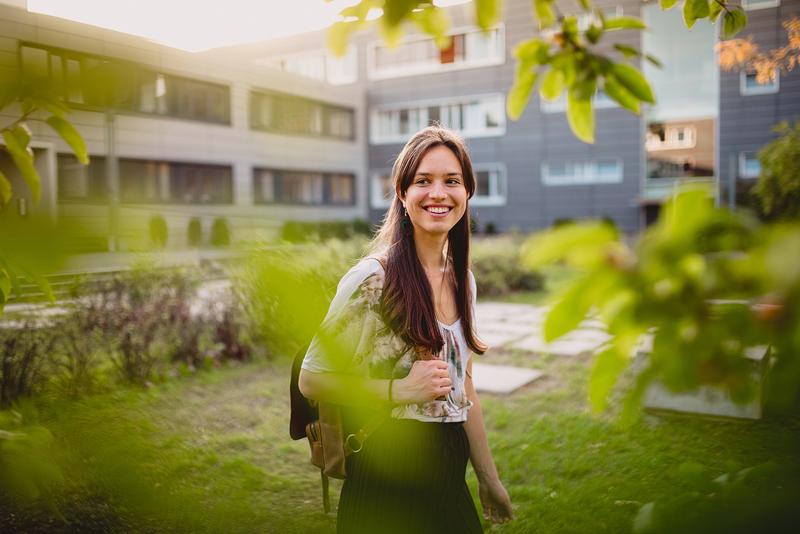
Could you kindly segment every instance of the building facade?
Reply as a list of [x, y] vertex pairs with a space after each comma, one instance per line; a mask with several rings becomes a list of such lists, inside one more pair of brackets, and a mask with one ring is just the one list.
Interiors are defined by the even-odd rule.
[[[783, 121], [794, 122], [800, 120], [800, 67], [790, 71], [776, 71], [774, 80], [767, 84], [757, 84], [754, 71], [720, 72], [720, 126], [719, 130], [720, 160], [719, 166], [721, 202], [727, 206], [749, 205], [753, 202], [749, 193], [760, 173], [760, 165], [757, 156], [760, 149], [776, 137], [773, 127]], [[760, 49], [765, 52], [787, 46], [788, 36], [782, 24], [793, 17], [800, 17], [800, 0], [743, 0], [742, 5], [747, 12], [749, 23], [742, 35], [750, 36]]]
[[[358, 86], [337, 86], [241, 61], [234, 55], [223, 53], [187, 53], [126, 34], [0, 5], [0, 68], [5, 79], [17, 76], [47, 77], [50, 85], [74, 108], [69, 118], [85, 139], [91, 159], [89, 166], [80, 166], [67, 145], [42, 121], [30, 121], [35, 162], [43, 181], [42, 201], [35, 205], [5, 152], [0, 152], [0, 169], [13, 181], [15, 197], [3, 211], [23, 216], [38, 211], [82, 224], [92, 237], [84, 246], [91, 249], [133, 250], [148, 247], [148, 228], [153, 217], [163, 218], [168, 229], [167, 246], [180, 248], [190, 244], [208, 245], [213, 224], [226, 224], [234, 241], [273, 236], [285, 220], [348, 220], [367, 217], [366, 138], [360, 125], [365, 114], [363, 89]], [[0, 119], [9, 123], [21, 115], [18, 107], [12, 106], [0, 111]]]
[[[118, 33], [0, 5], [0, 67], [9, 74], [17, 67], [47, 73], [59, 88], [92, 73], [97, 66], [126, 73], [125, 90], [115, 92], [113, 106], [98, 104], [98, 95], [79, 91], [63, 95], [77, 110], [71, 118], [87, 140], [93, 163], [86, 167], [77, 164], [64, 143], [41, 124], [34, 123], [33, 142], [46, 196], [37, 209], [17, 198], [16, 210], [43, 209], [68, 219], [91, 220], [99, 235], [113, 235], [123, 250], [144, 234], [148, 219], [158, 214], [167, 218], [171, 245], [186, 245], [188, 225], [197, 218], [206, 232], [216, 218], [225, 218], [240, 237], [271, 234], [285, 220], [338, 220], [362, 217], [378, 223], [394, 195], [389, 178], [392, 163], [411, 133], [435, 121], [459, 131], [469, 143], [478, 184], [471, 206], [480, 231], [535, 230], [570, 220], [605, 218], [631, 234], [655, 220], [661, 205], [681, 183], [703, 183], [721, 204], [737, 205], [758, 175], [757, 150], [775, 137], [771, 127], [782, 120], [797, 120], [800, 109], [800, 70], [779, 73], [774, 84], [756, 85], [751, 72], [720, 73], [715, 52], [718, 28], [703, 20], [687, 31], [679, 9], [662, 11], [657, 5], [631, 0], [597, 2], [607, 16], [629, 15], [644, 19], [651, 31], [622, 31], [604, 36], [606, 51], [618, 42], [659, 58], [664, 66], [641, 65], [658, 99], [637, 116], [619, 107], [600, 90], [595, 95], [596, 142], [590, 146], [574, 138], [565, 116], [565, 101], [543, 102], [535, 93], [519, 121], [506, 118], [506, 95], [514, 80], [514, 46], [538, 34], [528, 0], [505, 0], [501, 22], [485, 34], [474, 26], [472, 4], [450, 6], [452, 45], [441, 51], [429, 37], [410, 30], [397, 47], [389, 49], [374, 31], [354, 35], [346, 56], [337, 59], [326, 49], [326, 31], [190, 54]], [[800, 10], [800, 0], [743, 0], [751, 21], [744, 33], [765, 49], [777, 48], [787, 41], [781, 23]], [[0, 170], [11, 170], [10, 162], [0, 155]], [[582, 16], [578, 23], [588, 27], [590, 16]]]

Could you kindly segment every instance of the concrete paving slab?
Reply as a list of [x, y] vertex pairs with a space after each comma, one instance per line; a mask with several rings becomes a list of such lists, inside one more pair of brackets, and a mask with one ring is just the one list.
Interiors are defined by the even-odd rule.
[[473, 362], [473, 382], [478, 392], [484, 392], [498, 394], [509, 394], [519, 388], [544, 376], [542, 371], [534, 369], [500, 365], [484, 364]]
[[545, 343], [542, 337], [537, 335], [533, 335], [514, 342], [509, 345], [512, 348], [538, 353], [543, 353], [569, 357], [592, 353], [598, 349], [603, 343], [596, 340], [557, 340], [549, 344]]

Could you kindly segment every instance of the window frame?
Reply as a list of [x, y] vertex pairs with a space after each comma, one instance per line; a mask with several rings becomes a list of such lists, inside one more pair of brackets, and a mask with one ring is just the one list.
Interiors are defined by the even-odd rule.
[[[325, 49], [315, 49], [306, 51], [289, 53], [281, 55], [270, 56], [255, 60], [256, 64], [288, 73], [293, 75], [324, 82], [333, 85], [349, 85], [358, 82], [359, 68], [357, 47], [351, 46], [345, 55], [341, 58], [336, 57]], [[288, 70], [282, 66], [275, 65], [275, 63], [302, 58], [311, 58], [321, 57], [324, 71], [322, 78], [308, 76]], [[332, 61], [344, 61], [346, 57], [349, 61], [352, 58], [354, 69], [352, 76], [345, 78], [332, 78], [330, 63]]]
[[[357, 109], [343, 105], [278, 91], [256, 87], [250, 87], [249, 94], [248, 125], [250, 130], [292, 136], [333, 140], [347, 142], [355, 142], [357, 137]], [[319, 106], [320, 116], [322, 123], [321, 132], [317, 133], [310, 131], [298, 131], [262, 125], [260, 120], [256, 120], [260, 114], [260, 108], [257, 101], [262, 98], [292, 99], [305, 104]], [[351, 131], [349, 136], [335, 135], [329, 133], [330, 126], [327, 122], [329, 113], [333, 111], [351, 113]]]
[[475, 175], [477, 186], [477, 172], [484, 172], [495, 173], [495, 179], [490, 182], [490, 194], [486, 196], [481, 196], [477, 195], [477, 190], [468, 203], [472, 206], [480, 207], [499, 206], [503, 206], [507, 204], [508, 187], [507, 172], [506, 164], [499, 162], [482, 162], [480, 163], [473, 163], [473, 171]]
[[[428, 115], [428, 108], [439, 107], [439, 120], [442, 120], [442, 108], [459, 105], [464, 106], [476, 101], [483, 103], [490, 102], [497, 105], [499, 123], [497, 127], [480, 129], [466, 130], [462, 127], [453, 129], [466, 138], [473, 138], [496, 137], [505, 135], [507, 124], [505, 109], [505, 95], [501, 93], [488, 93], [482, 94], [411, 101], [372, 106], [369, 113], [369, 145], [404, 144], [414, 132], [406, 134], [379, 135], [380, 113], [386, 112], [391, 113], [406, 111], [413, 112], [424, 110], [424, 120], [420, 119], [419, 124], [420, 128], [425, 127], [429, 121]], [[452, 123], [446, 125], [452, 128]], [[462, 107], [462, 117], [464, 116]]]
[[753, 96], [775, 94], [780, 91], [780, 69], [775, 69], [776, 72], [774, 82], [773, 84], [759, 85], [754, 89], [752, 88], [748, 89], [747, 82], [747, 76], [754, 73], [748, 72], [746, 69], [740, 70], [740, 96]]
[[758, 2], [750, 6], [748, 0], [741, 0], [741, 6], [743, 10], [748, 11], [754, 11], [763, 9], [774, 8], [780, 6], [780, 0], [769, 0], [765, 2]]
[[[197, 78], [190, 75], [180, 74], [154, 66], [125, 59], [83, 52], [75, 50], [42, 44], [36, 42], [20, 40], [17, 47], [18, 55], [21, 68], [24, 72], [23, 48], [40, 50], [47, 53], [47, 75], [52, 84], [58, 83], [61, 95], [72, 108], [96, 112], [110, 110], [118, 114], [156, 118], [164, 118], [227, 126], [232, 126], [232, 100], [231, 85], [227, 83]], [[187, 82], [219, 90], [225, 94], [225, 108], [219, 119], [213, 118], [211, 112], [205, 117], [196, 117], [177, 114], [167, 106], [167, 112], [143, 111], [140, 103], [141, 79], [146, 73], [164, 77], [180, 83]], [[86, 103], [85, 95], [81, 92], [81, 101], [73, 100], [69, 94], [70, 86], [64, 83], [70, 72], [65, 63], [70, 60], [77, 62], [81, 69], [87, 60], [110, 63], [125, 68], [133, 69], [132, 77], [137, 80], [136, 93], [136, 109], [129, 107], [119, 106], [118, 102], [110, 106]], [[56, 56], [61, 57], [60, 82], [53, 80], [51, 57]]]
[[[253, 166], [251, 170], [252, 200], [253, 205], [260, 206], [313, 207], [353, 207], [357, 205], [358, 187], [355, 170], [322, 170], [287, 168], [280, 168], [268, 166]], [[256, 186], [260, 172], [271, 172], [281, 180], [284, 173], [312, 175], [317, 175], [321, 177], [321, 200], [317, 202], [301, 202], [287, 201], [282, 195], [278, 196], [273, 188], [273, 201], [266, 201], [261, 199], [261, 185]], [[331, 202], [331, 181], [334, 176], [349, 176], [352, 186], [352, 197], [350, 202]], [[273, 187], [276, 181], [273, 177]]]
[[[758, 179], [761, 173], [760, 162], [757, 157], [757, 151], [749, 150], [744, 150], [738, 152], [737, 178], [752, 180]], [[752, 154], [754, 158], [759, 164], [759, 172], [755, 174], [749, 173], [746, 170], [747, 166], [746, 164], [748, 159], [747, 154]]]
[[[598, 185], [610, 185], [622, 183], [624, 180], [624, 164], [622, 158], [599, 158], [591, 160], [564, 160], [564, 165], [572, 165], [574, 169], [580, 166], [580, 172], [573, 171], [572, 175], [565, 175], [566, 177], [562, 179], [554, 179], [548, 175], [551, 163], [546, 161], [540, 164], [540, 174], [541, 182], [544, 186], [553, 187]], [[600, 161], [616, 161], [618, 168], [618, 176], [611, 180], [608, 179], [600, 180], [598, 170]], [[590, 164], [595, 167], [595, 171], [593, 175], [593, 179], [589, 180], [585, 171]]]
[[[489, 31], [497, 31], [497, 48], [495, 57], [477, 60], [465, 60], [448, 63], [421, 62], [408, 64], [390, 69], [378, 69], [375, 64], [378, 47], [387, 45], [381, 40], [372, 40], [366, 46], [367, 74], [367, 80], [380, 80], [416, 76], [424, 74], [445, 72], [506, 64], [506, 42], [505, 27], [504, 23], [499, 23]], [[416, 42], [433, 41], [431, 37], [425, 34], [417, 33], [405, 36], [399, 41], [398, 46], [411, 44]], [[461, 26], [452, 29], [448, 32], [448, 36], [456, 36], [483, 31], [475, 26]]]

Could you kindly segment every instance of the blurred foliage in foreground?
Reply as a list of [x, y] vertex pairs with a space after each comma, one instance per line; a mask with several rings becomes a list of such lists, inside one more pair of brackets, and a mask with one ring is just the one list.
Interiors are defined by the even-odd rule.
[[654, 335], [652, 352], [634, 387], [628, 394], [622, 420], [634, 418], [642, 394], [653, 380], [658, 380], [674, 391], [688, 391], [706, 383], [724, 388], [734, 400], [745, 401], [751, 398], [755, 389], [745, 354], [747, 347], [771, 345], [775, 360], [767, 379], [767, 391], [772, 405], [786, 408], [797, 405], [800, 395], [800, 262], [800, 226], [796, 224], [763, 225], [746, 213], [715, 208], [704, 189], [685, 189], [665, 206], [657, 224], [646, 230], [633, 248], [626, 245], [610, 226], [591, 223], [565, 226], [533, 237], [526, 243], [525, 261], [532, 269], [553, 261], [563, 261], [581, 273], [566, 289], [547, 316], [543, 331], [548, 342], [574, 329], [592, 311], [607, 324], [612, 340], [595, 362], [589, 388], [589, 397], [595, 410], [604, 410], [610, 392], [620, 374], [632, 361], [631, 355], [641, 335], [650, 332]]
[[[800, 401], [800, 223], [763, 225], [747, 214], [714, 208], [706, 191], [685, 189], [664, 206], [659, 222], [645, 232], [634, 247], [628, 247], [610, 227], [601, 223], [564, 226], [529, 239], [524, 252], [526, 263], [534, 269], [553, 261], [562, 261], [581, 273], [565, 289], [545, 319], [544, 334], [548, 342], [574, 329], [590, 312], [598, 315], [606, 324], [612, 339], [596, 358], [589, 381], [589, 400], [596, 411], [606, 408], [610, 392], [623, 371], [634, 361], [632, 355], [642, 334], [653, 335], [652, 349], [627, 396], [619, 420], [629, 426], [638, 415], [641, 398], [649, 385], [657, 380], [673, 391], [691, 391], [702, 385], [713, 385], [726, 391], [734, 401], [747, 402], [759, 389], [745, 353], [748, 347], [768, 345], [774, 350], [763, 387], [766, 399], [773, 410], [797, 411]], [[753, 466], [710, 480], [701, 466], [681, 465], [680, 470], [695, 474], [695, 488], [688, 492], [677, 491], [641, 507], [633, 528], [637, 534], [676, 532], [788, 532], [797, 522], [796, 504], [800, 491], [796, 458], [794, 464]]]
[[800, 119], [791, 127], [787, 121], [777, 125], [774, 130], [780, 136], [766, 145], [759, 151], [758, 156], [761, 167], [760, 175], [753, 192], [759, 202], [761, 213], [766, 220], [795, 219], [800, 219]]

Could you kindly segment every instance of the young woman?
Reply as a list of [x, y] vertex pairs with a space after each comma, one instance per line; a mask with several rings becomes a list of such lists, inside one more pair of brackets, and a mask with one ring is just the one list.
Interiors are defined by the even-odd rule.
[[445, 128], [432, 125], [413, 136], [397, 158], [392, 173], [396, 195], [376, 239], [374, 255], [364, 258], [342, 278], [327, 316], [305, 357], [299, 379], [300, 391], [309, 398], [351, 406], [344, 425], [354, 431], [375, 420], [375, 412], [385, 411], [388, 415], [364, 441], [360, 451], [347, 457], [347, 473], [339, 503], [336, 529], [340, 532], [466, 533], [483, 531], [465, 480], [466, 462], [470, 460], [479, 480], [479, 494], [485, 519], [504, 523], [512, 517], [511, 501], [499, 478], [488, 444], [480, 406], [472, 380], [472, 352], [482, 354], [487, 348], [476, 335], [474, 315], [476, 288], [472, 273], [468, 270], [470, 231], [468, 201], [477, 187], [464, 140]]

